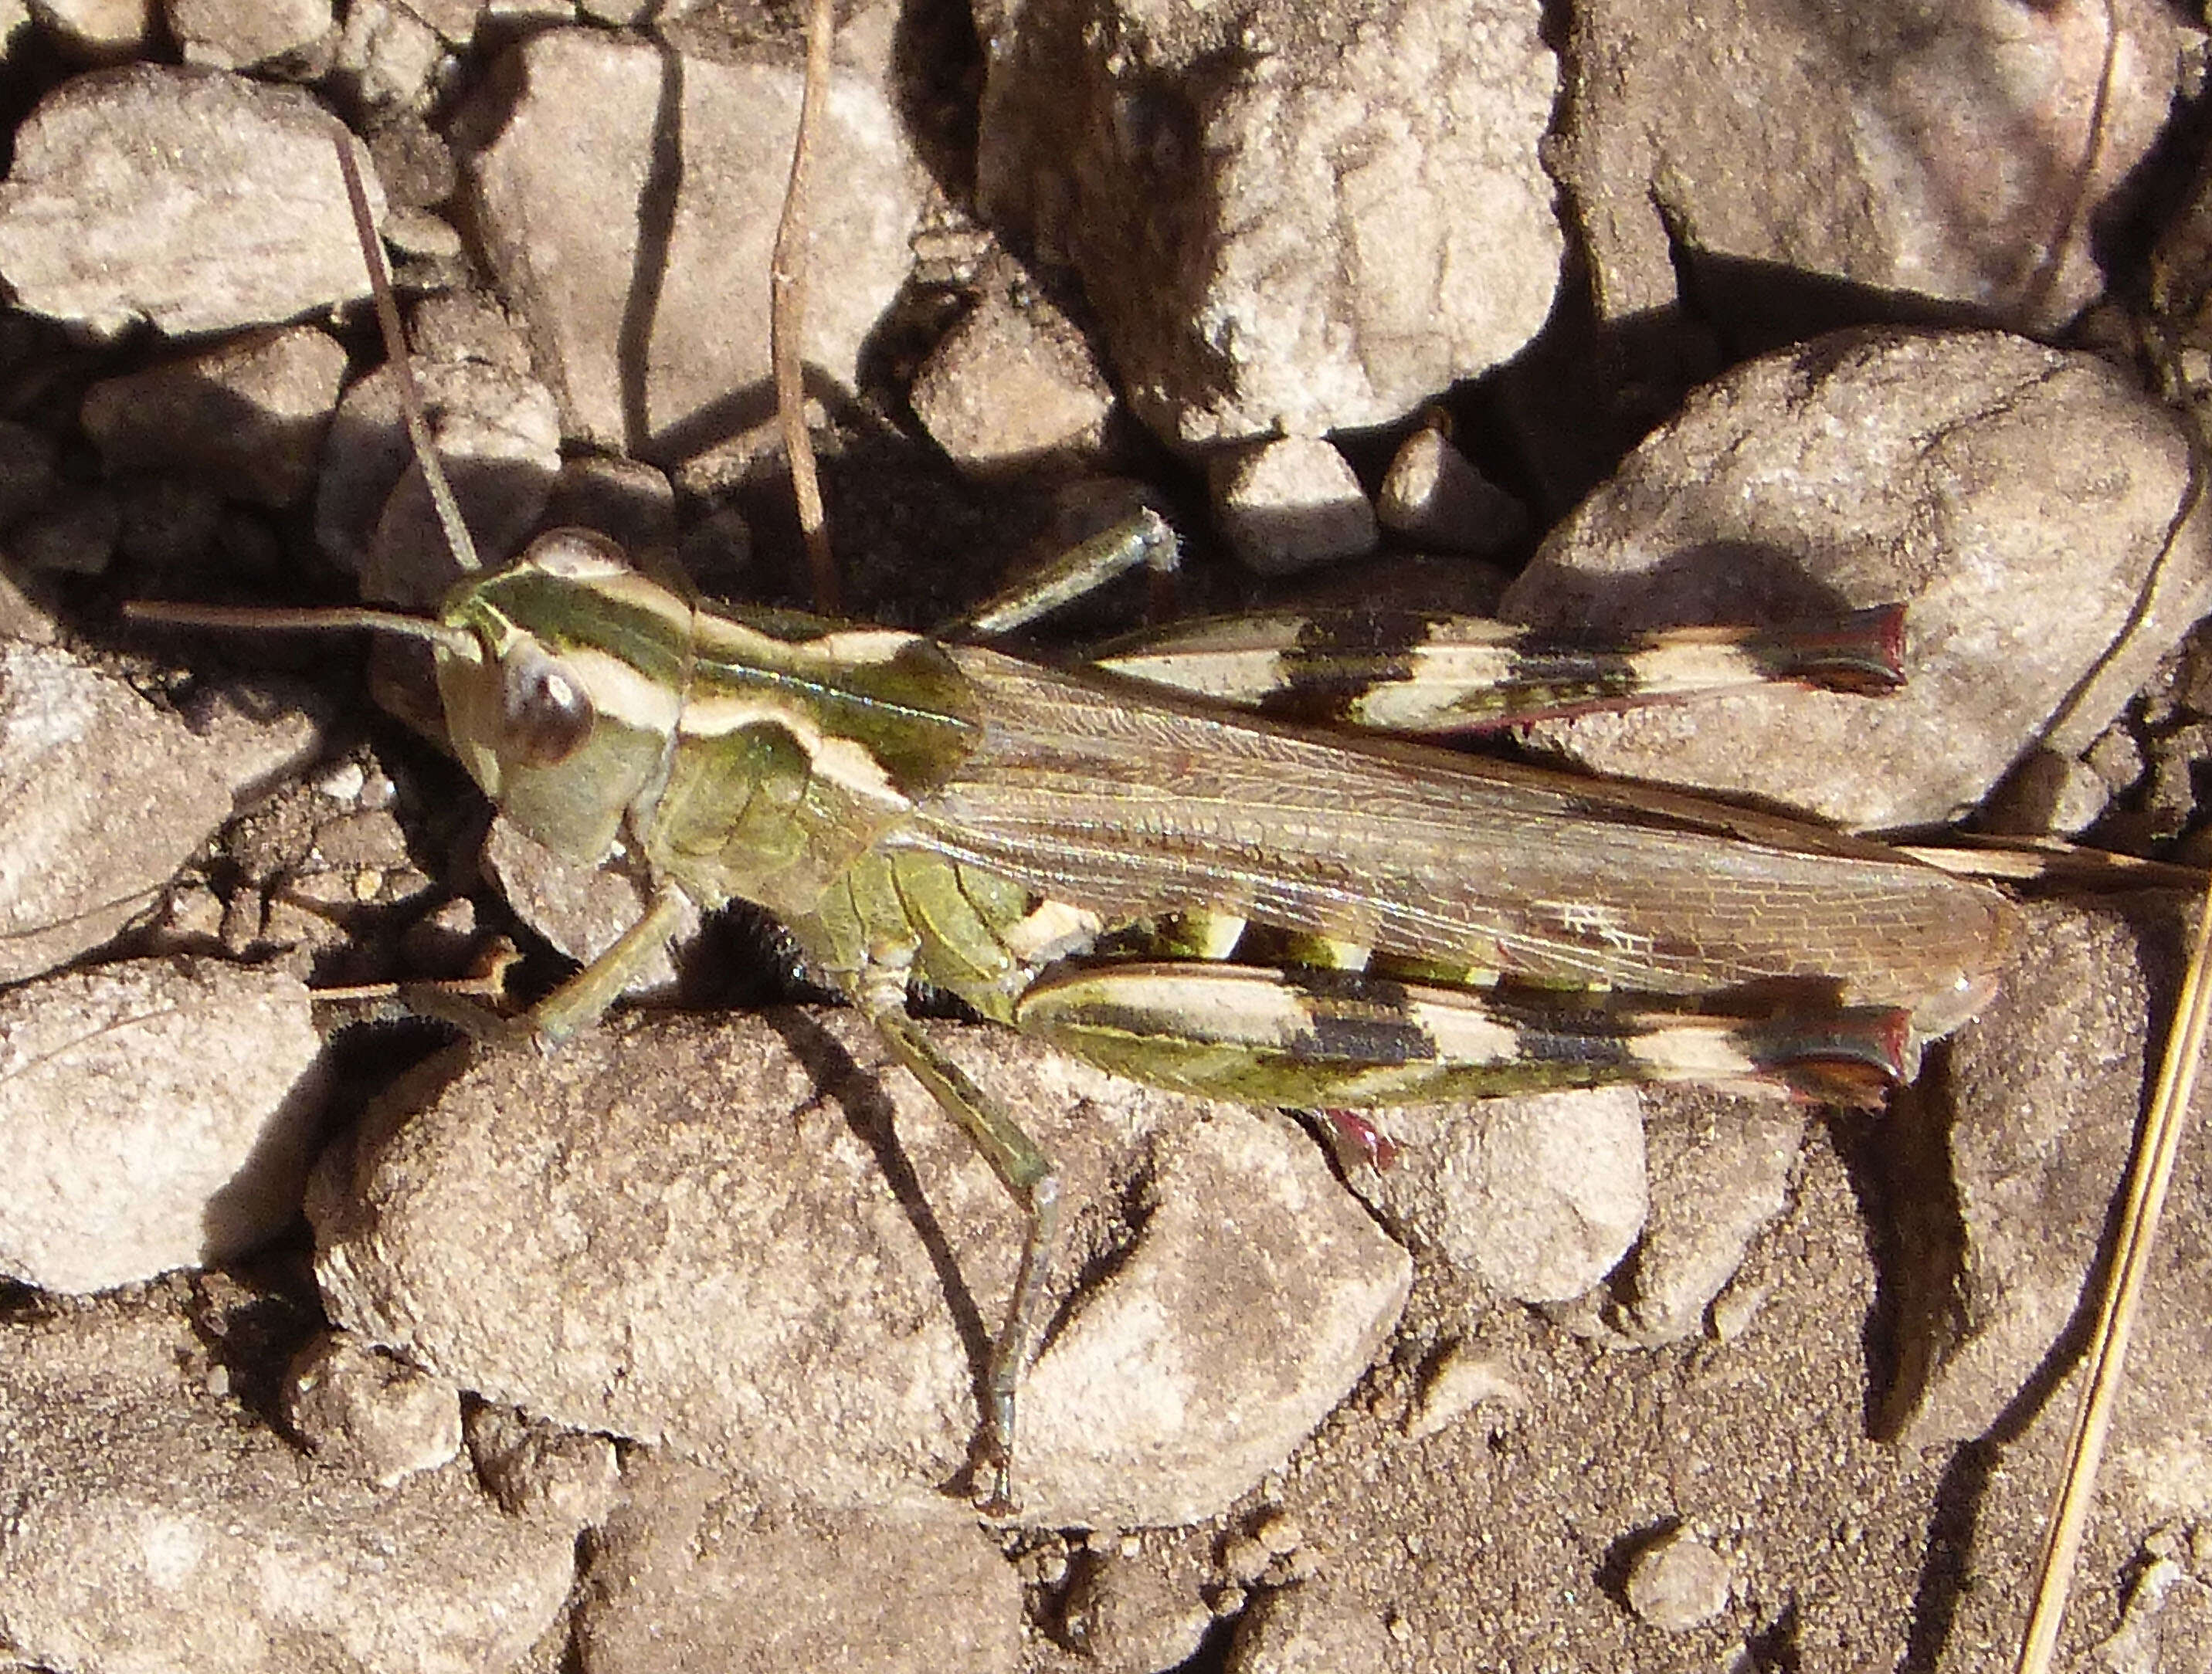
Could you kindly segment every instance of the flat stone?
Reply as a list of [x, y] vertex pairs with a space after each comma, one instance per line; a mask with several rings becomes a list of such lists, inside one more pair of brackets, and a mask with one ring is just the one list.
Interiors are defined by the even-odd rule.
[[[538, 33], [500, 60], [492, 88], [462, 125], [479, 136], [463, 153], [470, 202], [491, 266], [526, 321], [539, 367], [556, 393], [570, 437], [670, 466], [763, 420], [772, 410], [767, 278], [799, 97], [799, 67], [672, 57], [666, 50], [592, 30]], [[856, 382], [860, 345], [905, 278], [908, 240], [918, 214], [919, 179], [888, 100], [869, 78], [838, 70], [814, 161], [806, 360], [817, 374], [849, 387]]]
[[14, 1655], [52, 1669], [343, 1669], [366, 1674], [471, 1674], [512, 1666], [554, 1621], [570, 1588], [576, 1525], [502, 1514], [460, 1465], [411, 1477], [393, 1490], [375, 1489], [345, 1469], [310, 1460], [238, 1403], [212, 1393], [206, 1344], [183, 1309], [159, 1301], [64, 1311], [38, 1323], [0, 1325], [0, 1495], [9, 1507], [0, 1581], [0, 1612]]
[[10, 1190], [0, 1198], [0, 1273], [50, 1290], [86, 1293], [240, 1254], [285, 1229], [295, 1218], [325, 1089], [317, 1070], [321, 1048], [304, 985], [281, 972], [243, 970], [208, 961], [147, 961], [47, 977], [0, 992], [0, 1143], [13, 1160]]
[[[354, 1147], [329, 1159], [310, 1195], [325, 1302], [335, 1320], [477, 1392], [571, 1426], [672, 1445], [754, 1478], [775, 1495], [888, 1511], [940, 1506], [974, 1440], [978, 1368], [1013, 1276], [1019, 1217], [965, 1140], [850, 1014], [781, 1013], [723, 1023], [623, 1018], [548, 1055], [517, 1050], [433, 1066], [389, 1101]], [[943, 1029], [936, 1035], [1060, 1161], [1067, 1176], [1072, 1245], [1054, 1267], [1055, 1287], [1105, 1272], [1054, 1312], [1060, 1323], [1028, 1380], [1015, 1483], [1027, 1516], [1046, 1525], [1177, 1523], [1209, 1515], [1279, 1464], [1364, 1370], [1404, 1299], [1410, 1265], [1342, 1192], [1308, 1142], [1279, 1119], [1177, 1099], [1104, 1077], [1003, 1030]]]
[[2195, 503], [2191, 447], [2174, 414], [2105, 362], [1995, 333], [1910, 334], [1878, 331], [1839, 334], [1743, 366], [1705, 387], [1549, 536], [1499, 607], [1508, 619], [1602, 634], [1681, 624], [1832, 618], [1841, 610], [1895, 603], [1906, 604], [1904, 688], [1878, 698], [1781, 687], [1540, 724], [1531, 736], [1592, 771], [1777, 802], [1856, 829], [1936, 827], [1963, 815], [2031, 748], [2076, 752], [2094, 739], [2212, 598], [2212, 515]]
[[12, 170], [0, 186], [0, 272], [19, 306], [111, 336], [143, 319], [173, 336], [283, 322], [368, 294], [368, 282], [335, 156], [339, 139], [354, 147], [374, 213], [382, 214], [383, 197], [362, 146], [307, 94], [211, 70], [142, 64], [80, 76], [47, 95], [17, 131]]

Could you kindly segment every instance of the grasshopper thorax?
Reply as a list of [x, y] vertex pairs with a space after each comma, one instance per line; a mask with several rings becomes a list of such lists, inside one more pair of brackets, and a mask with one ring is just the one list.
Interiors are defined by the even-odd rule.
[[787, 915], [805, 913], [865, 848], [948, 776], [974, 748], [981, 721], [971, 685], [940, 646], [915, 634], [841, 624], [794, 612], [712, 607], [640, 573], [604, 537], [573, 528], [543, 535], [514, 566], [458, 584], [443, 605], [436, 666], [447, 732], [463, 764], [510, 819], [559, 855], [581, 864], [602, 859], [627, 830], [653, 869], [705, 906], [738, 895]]

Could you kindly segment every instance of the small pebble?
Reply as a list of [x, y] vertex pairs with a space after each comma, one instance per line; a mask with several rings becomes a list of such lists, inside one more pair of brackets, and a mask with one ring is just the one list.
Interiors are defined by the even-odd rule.
[[459, 1394], [453, 1385], [368, 1346], [345, 1332], [330, 1331], [320, 1335], [297, 1356], [288, 1374], [284, 1398], [285, 1420], [311, 1451], [337, 1457], [382, 1486], [390, 1487], [418, 1471], [434, 1470], [457, 1455], [462, 1441]]
[[314, 780], [314, 789], [322, 795], [337, 801], [352, 802], [360, 798], [366, 782], [366, 772], [358, 762], [346, 761], [337, 765]]
[[1249, 1586], [1264, 1574], [1273, 1556], [1262, 1543], [1249, 1535], [1234, 1537], [1225, 1544], [1222, 1556], [1222, 1569], [1229, 1579], [1241, 1585]]
[[1655, 1541], [1637, 1558], [1627, 1580], [1626, 1592], [1631, 1609], [1645, 1623], [1671, 1632], [1682, 1632], [1711, 1620], [1727, 1608], [1731, 1579], [1727, 1564], [1710, 1545], [1681, 1530]]
[[1216, 476], [1213, 491], [1218, 523], [1233, 550], [1246, 566], [1261, 575], [1284, 575], [1370, 552], [1378, 542], [1375, 514], [1349, 464], [1331, 444], [1319, 437], [1289, 437], [1270, 441], [1231, 460]]
[[1425, 426], [1407, 440], [1394, 459], [1377, 497], [1376, 513], [1383, 526], [1419, 545], [1434, 549], [1488, 555], [1500, 552], [1527, 536], [1530, 520], [1520, 503], [1480, 474], [1439, 430]]
[[1482, 1402], [1495, 1402], [1510, 1408], [1525, 1407], [1528, 1398], [1499, 1362], [1455, 1343], [1445, 1347], [1429, 1367], [1414, 1404], [1405, 1419], [1404, 1434], [1416, 1440], [1439, 1433]]
[[1253, 1529], [1254, 1537], [1273, 1555], [1281, 1556], [1296, 1550], [1304, 1544], [1304, 1535], [1303, 1525], [1297, 1519], [1286, 1513], [1277, 1512], [1267, 1514]]

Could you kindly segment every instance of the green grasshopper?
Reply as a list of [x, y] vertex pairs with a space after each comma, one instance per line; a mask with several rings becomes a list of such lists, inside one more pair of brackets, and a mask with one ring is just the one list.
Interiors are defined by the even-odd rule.
[[[1810, 639], [1686, 634], [1595, 664], [1449, 623], [1375, 617], [1322, 629], [1256, 618], [1152, 638], [1094, 663], [1054, 668], [970, 642], [712, 603], [640, 572], [604, 537], [569, 529], [543, 536], [508, 568], [465, 574], [433, 618], [377, 610], [250, 613], [142, 604], [132, 614], [174, 624], [369, 628], [428, 643], [452, 748], [502, 813], [565, 859], [595, 864], [623, 850], [653, 885], [640, 922], [527, 1016], [537, 1036], [555, 1040], [595, 1019], [683, 915], [741, 899], [772, 911], [975, 1144], [1029, 1222], [1013, 1297], [989, 1358], [981, 1455], [994, 1507], [1009, 1507], [1019, 1381], [1037, 1343], [1060, 1209], [1053, 1161], [919, 1030], [907, 1007], [915, 978], [1106, 1068], [1172, 1089], [1265, 1105], [1358, 1108], [1625, 1081], [1761, 1087], [1863, 1104], [1913, 1070], [1919, 1043], [1954, 1029], [1990, 995], [2011, 913], [2000, 895], [1871, 843], [1760, 813], [1249, 713], [1248, 701], [1447, 728], [1493, 718], [1495, 701], [1439, 674], [1510, 671], [1508, 701], [1555, 711], [1686, 677], [1698, 686], [1777, 676], [1878, 687], [1893, 677], [1894, 613]], [[1171, 537], [1149, 516], [1103, 537], [1093, 555], [1157, 553]], [[419, 456], [437, 494], [443, 482], [416, 417]], [[467, 537], [442, 495], [459, 560]]]

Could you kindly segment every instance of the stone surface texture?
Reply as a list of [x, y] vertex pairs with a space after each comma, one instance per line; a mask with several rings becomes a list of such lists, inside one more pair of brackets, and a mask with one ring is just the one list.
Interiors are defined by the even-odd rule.
[[2085, 749], [2197, 615], [2212, 587], [2212, 519], [2193, 497], [2190, 445], [2172, 415], [2103, 362], [1996, 333], [1874, 332], [1835, 335], [1744, 366], [1705, 389], [1552, 534], [1502, 601], [1501, 615], [1546, 626], [1600, 631], [1762, 617], [1782, 621], [1895, 601], [1907, 604], [1905, 688], [1878, 698], [1785, 688], [1543, 724], [1536, 736], [1591, 770], [1776, 801], [1854, 828], [1884, 829], [1944, 823], [1974, 804], [2030, 750]]
[[[994, 1331], [1018, 1250], [1018, 1219], [991, 1174], [907, 1077], [875, 1080], [882, 1049], [848, 1017], [787, 1014], [759, 1022], [635, 1028], [577, 1041], [556, 1058], [506, 1054], [460, 1077], [423, 1111], [396, 1101], [350, 1149], [328, 1160], [310, 1198], [325, 1305], [345, 1327], [472, 1390], [574, 1426], [676, 1447], [825, 1504], [909, 1510], [934, 1504], [974, 1439], [976, 1333]], [[1407, 1262], [1336, 1189], [1312, 1151], [1281, 1124], [1224, 1107], [1193, 1122], [1186, 1105], [1160, 1094], [1107, 1098], [1105, 1078], [996, 1034], [955, 1041], [981, 1080], [1000, 1089], [1070, 1172], [1076, 1240], [1060, 1265], [1063, 1282], [1112, 1251], [1114, 1270], [1063, 1320], [1028, 1380], [1019, 1466], [1025, 1516], [1043, 1523], [1165, 1524], [1210, 1514], [1280, 1462], [1364, 1368], [1404, 1298]], [[890, 1181], [921, 1182], [927, 1204], [907, 1202]], [[956, 1307], [945, 1308], [946, 1272], [958, 1274]]]
[[295, 1219], [325, 1090], [307, 991], [296, 978], [216, 963], [148, 961], [46, 977], [0, 994], [0, 1144], [10, 1159], [9, 1191], [0, 1197], [0, 1274], [56, 1292], [89, 1292], [235, 1256], [281, 1233]]
[[569, 1588], [574, 1527], [504, 1516], [459, 1467], [414, 1477], [396, 1490], [376, 1490], [339, 1467], [317, 1465], [210, 1386], [206, 1347], [181, 1313], [160, 1307], [121, 1313], [95, 1307], [0, 1327], [7, 1377], [0, 1381], [0, 1487], [10, 1512], [0, 1535], [0, 1642], [32, 1664], [57, 1669], [340, 1669], [381, 1674], [472, 1674], [511, 1667], [554, 1619]]
[[[342, 128], [306, 94], [212, 70], [135, 65], [84, 76], [58, 88], [17, 133], [12, 167], [0, 188], [0, 274], [21, 307], [112, 335], [142, 319], [173, 336], [278, 322], [368, 294], [335, 155]], [[370, 177], [371, 205], [381, 212], [381, 190]]]
[[[769, 260], [798, 104], [799, 74], [795, 65], [708, 61], [581, 30], [535, 34], [505, 58], [473, 125], [483, 137], [465, 155], [470, 197], [495, 274], [526, 322], [538, 368], [554, 388], [568, 435], [668, 464], [690, 458], [769, 417]], [[836, 74], [816, 173], [811, 261], [828, 282], [814, 287], [805, 358], [836, 385], [852, 385], [860, 345], [904, 276], [919, 180], [884, 95], [850, 55], [867, 53], [878, 27], [862, 19], [846, 34], [847, 66]]]
[[1388, 422], [1433, 392], [1510, 356], [1545, 320], [1559, 277], [1561, 238], [1536, 150], [1557, 92], [1557, 69], [1531, 12], [1510, 6], [1407, 1], [1329, 9], [1267, 3], [1232, 15], [1073, 0], [986, 7], [978, 16], [988, 61], [977, 171], [984, 210], [1081, 274], [1138, 415], [1170, 444], [1188, 447]]
[[2170, 10], [2142, 0], [2021, 9], [2003, 0], [1810, 9], [1786, 0], [1752, 0], [1732, 9], [1727, 30], [1709, 28], [1693, 3], [1597, 0], [1576, 8], [1568, 36], [1566, 117], [1554, 161], [1591, 259], [1593, 289], [1602, 317], [1620, 320], [1682, 305], [1685, 276], [1715, 312], [1758, 294], [1748, 282], [1756, 268], [1788, 272], [1809, 291], [1822, 279], [1960, 305], [1972, 319], [2031, 331], [2061, 326], [2099, 292], [2094, 230], [2129, 197], [2130, 178], [2165, 125], [2182, 82], [2187, 31]]
[[35, 975], [104, 942], [149, 907], [176, 869], [232, 814], [235, 794], [305, 756], [317, 736], [313, 723], [299, 711], [255, 713], [252, 704], [209, 715], [198, 731], [173, 713], [159, 709], [123, 682], [52, 649], [15, 642], [0, 644], [0, 982]]

